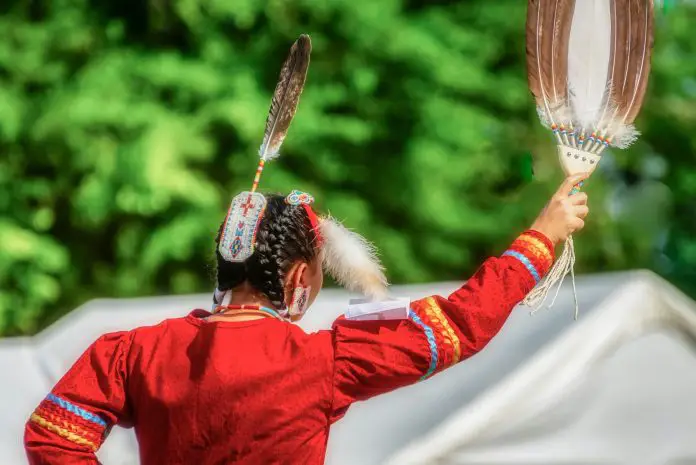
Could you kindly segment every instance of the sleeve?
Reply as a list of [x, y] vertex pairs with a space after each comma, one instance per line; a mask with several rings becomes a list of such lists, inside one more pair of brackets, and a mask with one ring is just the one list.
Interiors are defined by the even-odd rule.
[[26, 424], [24, 442], [30, 465], [85, 464], [99, 464], [95, 454], [113, 425], [131, 423], [125, 394], [127, 378], [126, 360], [131, 334], [122, 332], [104, 335], [89, 347], [34, 411]]
[[501, 257], [489, 258], [465, 284], [447, 298], [433, 296], [412, 302], [408, 319], [393, 321], [351, 321], [340, 317], [333, 325], [335, 366], [334, 375], [333, 421], [339, 419], [353, 402], [363, 400], [427, 378], [479, 352], [500, 330], [515, 306], [527, 295], [549, 270], [554, 260], [554, 246], [548, 238], [536, 231], [525, 231]]

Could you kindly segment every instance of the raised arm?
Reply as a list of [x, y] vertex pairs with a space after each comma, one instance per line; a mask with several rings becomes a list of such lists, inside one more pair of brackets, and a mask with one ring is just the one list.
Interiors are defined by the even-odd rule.
[[25, 429], [25, 447], [29, 463], [33, 465], [83, 464], [95, 465], [99, 463], [95, 454], [113, 425], [127, 423], [129, 418], [125, 393], [126, 373], [126, 357], [131, 333], [111, 333], [103, 336], [90, 346], [61, 380], [57, 384], [30, 416]]
[[427, 378], [477, 353], [499, 332], [513, 309], [545, 275], [553, 263], [555, 244], [564, 239], [572, 232], [582, 228], [584, 224], [582, 220], [588, 213], [585, 193], [568, 194], [583, 177], [568, 178], [533, 224], [533, 228], [518, 237], [501, 256], [487, 259], [476, 273], [459, 289], [448, 297], [433, 296], [413, 302], [408, 319], [396, 321], [351, 321], [339, 318], [333, 326], [335, 361], [333, 420], [339, 418], [352, 402], [365, 399]]

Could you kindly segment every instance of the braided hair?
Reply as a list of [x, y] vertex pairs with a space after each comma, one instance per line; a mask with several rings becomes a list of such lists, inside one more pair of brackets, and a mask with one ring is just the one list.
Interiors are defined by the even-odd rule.
[[[284, 296], [284, 279], [292, 264], [299, 260], [309, 263], [317, 257], [318, 251], [315, 246], [316, 236], [306, 211], [302, 206], [288, 205], [283, 195], [266, 195], [267, 205], [256, 235], [255, 252], [243, 263], [226, 262], [216, 247], [218, 289], [224, 292], [247, 282], [255, 289], [263, 293], [275, 307], [281, 309], [285, 307]], [[215, 240], [219, 245], [224, 222]]]

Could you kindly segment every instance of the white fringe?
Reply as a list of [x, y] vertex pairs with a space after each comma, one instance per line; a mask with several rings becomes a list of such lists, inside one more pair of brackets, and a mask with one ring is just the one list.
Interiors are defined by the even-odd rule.
[[563, 251], [561, 255], [556, 261], [543, 281], [536, 286], [523, 300], [523, 304], [532, 308], [532, 315], [541, 309], [553, 287], [557, 285], [555, 296], [547, 308], [551, 308], [555, 303], [557, 297], [565, 277], [570, 273], [572, 281], [575, 310], [574, 317], [577, 321], [579, 310], [575, 281], [574, 266], [576, 258], [572, 236], [570, 236], [564, 245]]

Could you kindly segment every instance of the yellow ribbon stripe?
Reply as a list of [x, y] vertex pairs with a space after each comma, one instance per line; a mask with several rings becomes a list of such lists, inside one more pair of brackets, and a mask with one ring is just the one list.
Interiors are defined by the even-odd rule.
[[91, 440], [97, 439], [96, 443], [100, 443], [100, 440], [103, 436], [103, 431], [101, 432], [92, 431], [79, 425], [75, 424], [52, 412], [40, 409], [37, 409], [36, 414], [47, 421], [57, 426], [65, 429], [81, 436], [86, 440], [90, 441]]
[[443, 313], [440, 307], [432, 297], [426, 299], [427, 306], [424, 310], [429, 317], [440, 323], [445, 332], [442, 335], [447, 343], [451, 344], [453, 346], [454, 354], [452, 364], [453, 365], [460, 361], [461, 354], [460, 341], [456, 333], [450, 324], [449, 320]]
[[547, 246], [540, 240], [535, 237], [529, 235], [523, 234], [517, 239], [520, 241], [526, 243], [530, 246], [530, 252], [534, 253], [538, 256], [541, 255], [545, 258], [547, 262], [551, 262], [553, 260], [550, 252]]
[[46, 429], [57, 434], [62, 437], [71, 441], [79, 445], [85, 446], [89, 448], [93, 451], [97, 451], [98, 447], [92, 442], [75, 433], [74, 433], [51, 422], [35, 413], [33, 413], [30, 419], [34, 422]]

